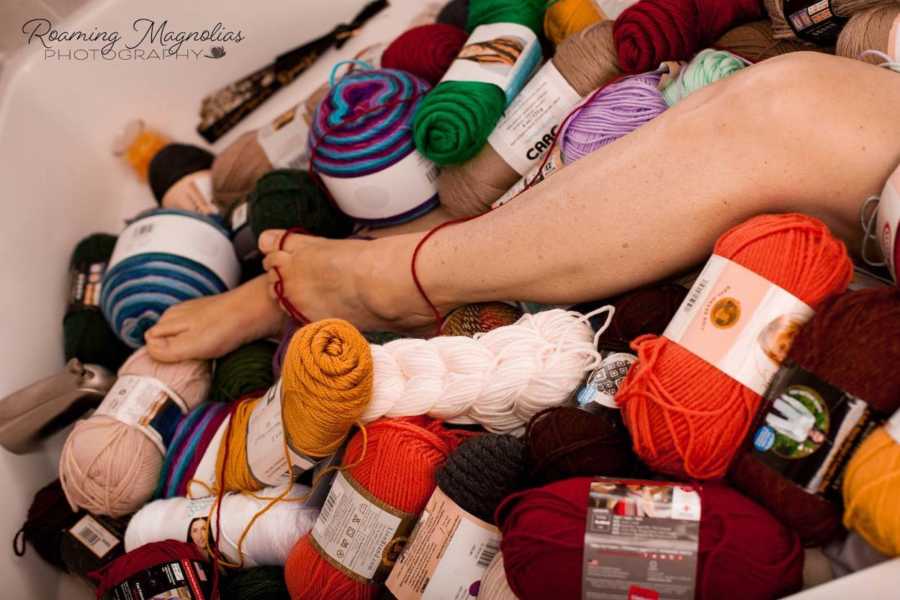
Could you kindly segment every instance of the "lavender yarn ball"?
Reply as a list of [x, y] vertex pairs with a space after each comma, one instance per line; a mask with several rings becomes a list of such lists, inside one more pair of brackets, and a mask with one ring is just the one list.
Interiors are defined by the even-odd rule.
[[666, 110], [668, 106], [658, 88], [660, 74], [651, 72], [623, 78], [602, 88], [587, 99], [565, 125], [559, 136], [563, 163], [569, 164], [622, 137], [648, 122]]

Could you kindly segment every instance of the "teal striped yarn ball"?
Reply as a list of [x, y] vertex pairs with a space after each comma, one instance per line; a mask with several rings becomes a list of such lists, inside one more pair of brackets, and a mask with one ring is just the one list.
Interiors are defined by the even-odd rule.
[[238, 284], [240, 276], [240, 267], [227, 231], [217, 220], [197, 213], [174, 209], [156, 209], [142, 213], [132, 220], [118, 238], [109, 266], [103, 278], [100, 304], [104, 315], [113, 330], [124, 343], [136, 349], [144, 345], [144, 333], [155, 324], [169, 307], [188, 300], [222, 293]]

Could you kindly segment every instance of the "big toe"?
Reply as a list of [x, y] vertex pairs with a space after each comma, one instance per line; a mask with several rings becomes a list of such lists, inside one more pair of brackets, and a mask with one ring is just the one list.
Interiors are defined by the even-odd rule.
[[265, 254], [268, 254], [279, 249], [282, 237], [286, 234], [286, 230], [276, 229], [269, 229], [271, 230], [266, 230], [261, 233], [258, 240], [258, 246], [260, 251]]
[[197, 336], [181, 334], [167, 336], [148, 336], [145, 338], [146, 342], [146, 347], [151, 357], [160, 362], [177, 362], [192, 359], [203, 359], [208, 357], [202, 355], [199, 348], [197, 348], [198, 342]]

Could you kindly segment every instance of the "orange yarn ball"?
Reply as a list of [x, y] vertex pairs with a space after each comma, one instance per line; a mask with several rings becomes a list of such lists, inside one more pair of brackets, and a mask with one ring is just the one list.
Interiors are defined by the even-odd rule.
[[[709, 479], [722, 477], [745, 438], [762, 397], [668, 338], [645, 334], [633, 341], [632, 346], [639, 358], [629, 372], [616, 397], [626, 424], [632, 434], [634, 450], [644, 462], [656, 471], [682, 477]], [[846, 289], [852, 276], [852, 264], [843, 243], [835, 239], [824, 224], [813, 218], [797, 214], [759, 216], [733, 228], [720, 237], [713, 253], [738, 263], [791, 293], [814, 309], [827, 297]]]
[[[360, 431], [349, 442], [343, 459], [344, 475], [354, 480], [372, 496], [384, 503], [402, 512], [419, 515], [425, 507], [436, 486], [435, 473], [455, 448], [472, 433], [459, 430], [449, 430], [439, 421], [425, 416], [400, 419], [382, 419], [367, 426], [365, 435]], [[285, 566], [285, 578], [292, 600], [373, 600], [381, 591], [381, 584], [363, 583], [349, 577], [330, 564], [316, 549], [310, 540], [310, 535], [305, 535], [293, 548]]]

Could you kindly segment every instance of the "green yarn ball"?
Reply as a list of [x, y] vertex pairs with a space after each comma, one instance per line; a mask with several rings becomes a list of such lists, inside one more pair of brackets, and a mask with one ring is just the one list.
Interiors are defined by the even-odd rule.
[[255, 239], [266, 229], [289, 229], [293, 227], [301, 227], [313, 235], [335, 239], [346, 237], [352, 233], [353, 221], [337, 209], [307, 171], [292, 169], [278, 169], [263, 175], [257, 182], [248, 199], [248, 220]]
[[290, 600], [284, 577], [284, 568], [276, 566], [262, 566], [241, 570], [236, 572], [223, 581], [221, 588], [221, 600]]
[[[503, 90], [493, 84], [471, 81], [449, 81], [440, 83], [423, 99], [416, 113], [413, 125], [415, 145], [419, 152], [439, 165], [457, 164], [469, 160], [481, 150], [506, 108], [507, 98]], [[526, 26], [540, 37], [545, 6], [545, 0], [470, 0], [467, 28], [470, 32], [480, 25], [499, 23], [512, 23]]]
[[670, 107], [682, 100], [694, 92], [715, 82], [725, 78], [744, 68], [748, 64], [735, 55], [727, 51], [721, 50], [706, 49], [697, 54], [691, 62], [682, 68], [676, 77], [661, 92], [664, 99]]
[[[82, 307], [70, 306], [63, 319], [64, 356], [67, 361], [75, 357], [83, 363], [98, 364], [114, 372], [120, 367], [132, 352], [115, 334], [109, 326], [99, 307]], [[74, 270], [82, 265], [109, 262], [116, 242], [116, 236], [99, 233], [95, 233], [85, 238], [78, 243], [73, 251], [70, 262], [70, 268]]]
[[272, 368], [272, 362], [277, 346], [273, 341], [261, 340], [243, 346], [222, 357], [216, 361], [209, 400], [213, 401], [226, 402], [235, 400], [251, 392], [264, 391], [273, 385], [275, 379]]

